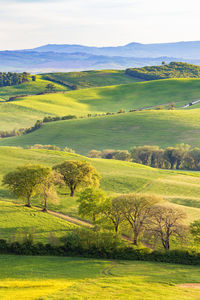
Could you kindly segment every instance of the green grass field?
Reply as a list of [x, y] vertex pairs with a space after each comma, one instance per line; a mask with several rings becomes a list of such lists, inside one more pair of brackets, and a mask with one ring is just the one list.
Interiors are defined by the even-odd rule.
[[181, 284], [185, 284], [189, 283], [198, 284], [200, 280], [199, 267], [145, 262], [124, 262], [76, 258], [52, 257], [40, 257], [10, 256], [2, 255], [0, 259], [1, 268], [0, 273], [0, 299], [61, 299], [92, 299], [130, 299], [139, 300], [143, 299], [148, 300], [163, 300], [167, 299], [172, 300], [198, 300], [200, 297], [200, 289], [181, 287]]
[[[30, 163], [36, 163], [51, 166], [69, 159], [82, 160], [86, 160], [96, 167], [102, 177], [101, 184], [101, 188], [109, 194], [136, 192], [154, 193], [163, 197], [165, 201], [170, 202], [183, 208], [188, 214], [187, 222], [200, 218], [200, 176], [198, 172], [182, 172], [156, 169], [133, 163], [111, 160], [95, 159], [91, 159], [74, 154], [71, 154], [63, 152], [47, 150], [26, 150], [18, 148], [0, 147], [0, 178], [8, 172], [13, 170], [18, 166]], [[76, 197], [72, 198], [66, 195], [66, 191], [62, 190], [59, 192], [60, 202], [57, 204], [49, 204], [49, 208], [53, 210], [77, 216], [77, 208]], [[13, 201], [13, 196], [8, 193], [5, 187], [0, 187], [0, 201]], [[40, 206], [40, 201], [34, 199], [33, 204]], [[17, 202], [16, 198], [14, 201]]]
[[171, 102], [177, 103], [177, 107], [196, 99], [199, 99], [200, 95], [200, 79], [170, 79], [168, 80], [162, 80], [146, 82], [142, 82], [104, 87], [85, 89], [63, 93], [50, 94], [24, 97], [10, 103], [0, 103], [0, 129], [12, 129], [32, 125], [35, 120], [40, 119], [46, 115], [56, 115], [61, 116], [70, 114], [74, 114], [78, 116], [84, 116], [91, 113], [117, 112], [122, 108], [126, 110], [135, 109], [148, 106], [154, 106]]
[[200, 146], [199, 132], [200, 132], [200, 109], [194, 109], [192, 110], [176, 110], [172, 111], [166, 110], [156, 110], [136, 112], [103, 117], [89, 118], [66, 121], [61, 121], [49, 123], [44, 125], [38, 130], [29, 134], [18, 137], [6, 138], [0, 140], [0, 146], [20, 146], [24, 147], [38, 143], [43, 145], [52, 144], [63, 148], [67, 146], [73, 149], [77, 152], [84, 155], [93, 149], [101, 150], [106, 149], [129, 149], [133, 146], [146, 145], [157, 145], [162, 147], [173, 146], [180, 143], [186, 143], [192, 146]]
[[[8, 98], [10, 97], [20, 95], [33, 95], [39, 93], [44, 92], [47, 84], [51, 83], [51, 81], [42, 79], [42, 76], [38, 75], [36, 77], [36, 81], [34, 82], [30, 80], [30, 81], [25, 83], [13, 86], [0, 87], [0, 98], [6, 100], [10, 99]], [[55, 84], [56, 91], [64, 91], [68, 90], [67, 88], [62, 85], [58, 84], [55, 83], [54, 86]]]
[[43, 212], [34, 208], [30, 209], [26, 207], [4, 201], [0, 201], [0, 239], [4, 239], [8, 240], [12, 242], [17, 241], [21, 242], [27, 233], [32, 233], [34, 242], [49, 242], [50, 236], [52, 234], [56, 237], [60, 237], [65, 235], [67, 231], [68, 231], [75, 226], [66, 221]]
[[105, 86], [121, 84], [126, 84], [136, 82], [142, 80], [126, 75], [124, 70], [102, 70], [100, 71], [90, 71], [78, 72], [58, 73], [54, 73], [42, 74], [42, 78], [44, 78], [45, 79], [48, 75], [48, 78], [52, 78], [52, 80], [61, 81], [66, 84], [71, 84], [75, 85], [79, 88], [87, 88]]

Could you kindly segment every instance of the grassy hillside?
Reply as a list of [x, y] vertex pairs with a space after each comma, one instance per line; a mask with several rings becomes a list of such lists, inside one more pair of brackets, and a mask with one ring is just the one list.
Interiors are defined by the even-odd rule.
[[104, 260], [58, 257], [47, 257], [1, 256], [0, 261], [2, 267], [0, 273], [1, 282], [0, 287], [0, 298], [5, 299], [64, 299], [118, 299], [135, 299], [162, 300], [166, 299], [166, 294], [168, 300], [197, 300], [200, 296], [200, 290], [198, 289], [185, 287], [181, 284], [191, 283], [198, 284], [200, 279], [199, 271], [199, 267], [143, 262], [112, 262]]
[[22, 241], [26, 233], [32, 233], [34, 238], [34, 242], [49, 242], [50, 234], [53, 234], [57, 236], [63, 236], [66, 232], [74, 227], [73, 225], [63, 220], [42, 212], [35, 209], [31, 209], [4, 201], [0, 201], [0, 239], [4, 239], [14, 241]]
[[[42, 79], [42, 76], [37, 75], [36, 77], [36, 81], [34, 82], [30, 80], [30, 81], [25, 83], [13, 86], [0, 87], [0, 98], [4, 100], [8, 100], [10, 97], [20, 95], [33, 95], [35, 94], [44, 92], [47, 84], [51, 83], [51, 81]], [[56, 84], [55, 82], [56, 91], [66, 91], [67, 89], [68, 88], [60, 84]]]
[[133, 77], [126, 74], [124, 70], [103, 70], [99, 71], [90, 71], [78, 72], [58, 73], [54, 73], [42, 74], [42, 78], [47, 79], [54, 81], [58, 81], [70, 86], [76, 86], [78, 89], [83, 88], [87, 88], [105, 86], [122, 84], [126, 84], [134, 82], [141, 81], [141, 80]]
[[[152, 193], [163, 196], [165, 200], [181, 205], [188, 213], [188, 221], [200, 218], [200, 196], [199, 173], [181, 172], [155, 169], [141, 165], [133, 163], [111, 160], [95, 159], [91, 159], [74, 154], [48, 150], [27, 150], [9, 147], [0, 147], [0, 180], [3, 175], [21, 165], [29, 163], [37, 163], [51, 166], [69, 159], [86, 160], [92, 163], [98, 170], [102, 177], [101, 184], [101, 188], [110, 193], [118, 193], [139, 192]], [[67, 191], [63, 191], [59, 194], [60, 198], [60, 203], [56, 204], [50, 204], [49, 207], [54, 210], [75, 215], [77, 214], [77, 206], [76, 199], [65, 195]], [[4, 187], [0, 187], [0, 200], [5, 201], [12, 201], [13, 197], [7, 191]], [[36, 198], [33, 204], [40, 205]]]
[[80, 154], [86, 154], [92, 149], [102, 150], [103, 149], [129, 149], [135, 145], [158, 145], [163, 147], [174, 146], [179, 143], [187, 143], [193, 146], [200, 146], [199, 132], [200, 128], [200, 109], [193, 110], [176, 110], [172, 111], [166, 110], [155, 110], [127, 113], [110, 116], [63, 121], [54, 122], [43, 125], [40, 129], [32, 133], [18, 137], [0, 139], [0, 146], [20, 146], [25, 147], [29, 145], [40, 144], [54, 144], [63, 148], [66, 146], [70, 147]]
[[171, 78], [199, 78], [200, 76], [200, 67], [198, 66], [186, 63], [178, 62], [170, 62], [172, 63], [161, 65], [163, 66], [149, 66], [141, 68], [131, 68], [126, 70], [126, 74], [130, 76], [137, 77], [143, 80], [153, 80]]
[[0, 103], [0, 129], [10, 129], [33, 125], [33, 120], [35, 121], [46, 115], [56, 115], [61, 116], [69, 114], [74, 114], [78, 116], [86, 115], [90, 113], [117, 112], [122, 108], [126, 110], [134, 109], [149, 106], [154, 106], [171, 102], [176, 102], [178, 107], [193, 100], [200, 98], [200, 80], [196, 79], [171, 79], [167, 80], [163, 80], [147, 82], [142, 82], [125, 85], [121, 85], [97, 88], [93, 88], [67, 92], [65, 93], [40, 95], [22, 98], [9, 103]]

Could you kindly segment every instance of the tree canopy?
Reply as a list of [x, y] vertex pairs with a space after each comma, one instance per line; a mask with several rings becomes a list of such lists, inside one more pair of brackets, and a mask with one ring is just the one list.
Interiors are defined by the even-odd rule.
[[83, 187], [89, 187], [94, 186], [98, 187], [100, 178], [101, 178], [99, 174], [95, 168], [89, 163], [85, 161], [83, 161], [69, 160], [55, 166], [54, 165], [54, 169], [63, 175], [63, 179], [66, 185], [70, 190], [70, 194], [73, 198], [75, 190], [80, 188]]
[[7, 186], [8, 186], [9, 190], [17, 197], [24, 199], [27, 201], [27, 206], [30, 207], [31, 205], [31, 200], [33, 196], [37, 194], [38, 190], [39, 187], [44, 177], [49, 172], [49, 168], [38, 165], [27, 165], [19, 167], [16, 170], [5, 175], [3, 179], [3, 184]]

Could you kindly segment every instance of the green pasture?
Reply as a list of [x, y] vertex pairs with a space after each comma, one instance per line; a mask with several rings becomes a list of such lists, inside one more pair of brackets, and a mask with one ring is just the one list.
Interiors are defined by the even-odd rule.
[[[170, 202], [174, 205], [178, 205], [188, 213], [187, 222], [200, 218], [200, 176], [198, 172], [183, 172], [155, 169], [134, 163], [111, 160], [97, 159], [91, 159], [75, 154], [49, 150], [27, 150], [11, 147], [0, 147], [0, 178], [8, 172], [13, 170], [17, 167], [29, 163], [34, 163], [52, 166], [67, 160], [86, 160], [96, 167], [96, 168], [102, 177], [101, 182], [101, 188], [109, 194], [127, 193], [134, 192], [143, 192], [162, 196], [166, 202]], [[73, 198], [69, 197], [69, 190], [62, 189], [58, 191], [58, 193], [60, 199], [59, 203], [49, 203], [49, 208], [53, 210], [72, 215], [77, 216], [77, 208], [76, 197]], [[7, 189], [3, 186], [0, 187], [0, 200], [9, 202], [13, 200], [13, 196], [8, 193]], [[37, 199], [33, 199], [33, 204], [41, 207], [41, 201]], [[20, 204], [22, 202], [14, 198], [14, 201]]]
[[[0, 98], [6, 100], [13, 96], [24, 95], [33, 95], [35, 94], [44, 92], [47, 84], [51, 83], [51, 81], [43, 79], [42, 76], [38, 75], [36, 75], [36, 81], [32, 81], [31, 78], [29, 82], [28, 82], [13, 86], [0, 87]], [[56, 91], [65, 91], [68, 89], [62, 85], [58, 84], [55, 83]]]
[[66, 72], [58, 73], [54, 73], [42, 74], [42, 78], [46, 79], [46, 75], [50, 79], [58, 81], [61, 81], [67, 85], [68, 84], [76, 85], [79, 88], [87, 88], [105, 86], [123, 84], [134, 83], [132, 82], [142, 81], [139, 79], [135, 78], [131, 76], [126, 75], [124, 70], [104, 70], [96, 71], [92, 70], [90, 71], [76, 72], [72, 72], [64, 73]]
[[[178, 108], [179, 107], [200, 97], [200, 79], [169, 79], [167, 80], [161, 80], [145, 82], [141, 82], [103, 87], [89, 88], [73, 91], [63, 92], [51, 94], [39, 95], [23, 97], [9, 103], [0, 102], [0, 128], [5, 129], [10, 129], [33, 125], [33, 121], [40, 119], [46, 115], [59, 116], [74, 114], [78, 116], [87, 116], [87, 114], [91, 114], [113, 112], [118, 112], [121, 108], [127, 110], [138, 109], [144, 107], [155, 106], [175, 102]], [[2, 97], [0, 88], [0, 98]]]
[[71, 120], [54, 122], [43, 125], [40, 129], [29, 134], [18, 137], [6, 138], [0, 140], [0, 146], [20, 146], [24, 147], [36, 144], [41, 144], [45, 145], [49, 144], [56, 145], [62, 148], [67, 146], [73, 149], [77, 152], [84, 155], [93, 149], [99, 150], [108, 149], [125, 149], [129, 150], [132, 146], [149, 145], [157, 145], [162, 147], [173, 146], [180, 143], [186, 143], [192, 146], [200, 146], [199, 131], [200, 133], [200, 109], [193, 110], [176, 110], [172, 111], [166, 110], [153, 110], [118, 114], [113, 116], [109, 116]]
[[32, 234], [34, 242], [50, 242], [50, 238], [52, 235], [56, 237], [60, 237], [65, 235], [67, 231], [71, 230], [75, 226], [66, 221], [61, 219], [45, 213], [40, 210], [33, 208], [32, 209], [16, 204], [4, 201], [0, 201], [0, 239], [5, 239], [11, 242], [17, 241], [21, 243], [27, 234]]
[[0, 274], [0, 299], [60, 299], [110, 299], [163, 300], [167, 299], [172, 300], [198, 300], [200, 297], [200, 289], [190, 288], [181, 285], [189, 283], [198, 284], [200, 280], [199, 267], [145, 262], [133, 262], [115, 261], [115, 262], [103, 260], [75, 258], [55, 257], [37, 257], [13, 256], [1, 255], [0, 260], [1, 267]]

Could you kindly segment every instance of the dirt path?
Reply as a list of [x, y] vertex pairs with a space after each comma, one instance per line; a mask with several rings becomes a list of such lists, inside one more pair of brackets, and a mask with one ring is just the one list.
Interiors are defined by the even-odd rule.
[[76, 225], [83, 226], [91, 228], [94, 226], [92, 224], [86, 221], [80, 220], [76, 218], [72, 217], [69, 216], [62, 213], [57, 212], [49, 210], [46, 212], [57, 217], [65, 220]]

